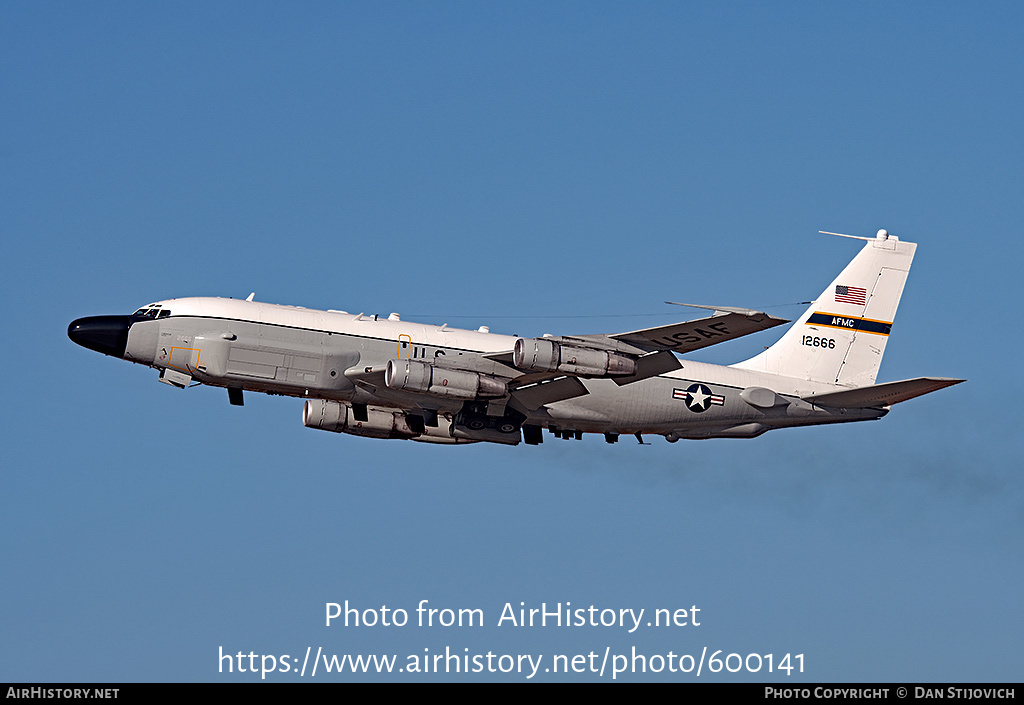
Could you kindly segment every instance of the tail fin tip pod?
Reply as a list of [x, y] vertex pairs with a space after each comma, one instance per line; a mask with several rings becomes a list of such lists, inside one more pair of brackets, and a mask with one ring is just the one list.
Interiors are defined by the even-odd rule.
[[733, 367], [847, 387], [874, 385], [896, 312], [917, 246], [915, 243], [901, 241], [884, 230], [879, 230], [875, 238], [820, 232], [865, 241], [862, 249], [781, 338], [768, 349], [748, 360], [738, 363]]

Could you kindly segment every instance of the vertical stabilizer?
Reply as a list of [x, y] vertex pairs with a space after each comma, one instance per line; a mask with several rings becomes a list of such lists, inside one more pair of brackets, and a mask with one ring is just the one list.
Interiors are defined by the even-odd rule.
[[903, 289], [916, 249], [916, 243], [902, 242], [881, 229], [876, 238], [858, 238], [866, 241], [864, 247], [849, 264], [776, 344], [758, 355], [733, 367], [855, 388], [874, 384]]

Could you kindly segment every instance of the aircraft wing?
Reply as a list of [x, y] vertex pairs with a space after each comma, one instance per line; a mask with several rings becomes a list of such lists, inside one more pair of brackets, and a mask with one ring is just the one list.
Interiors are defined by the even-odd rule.
[[681, 354], [688, 353], [712, 345], [784, 324], [790, 322], [758, 311], [733, 309], [725, 311], [720, 310], [711, 316], [690, 321], [611, 335], [610, 338], [629, 344], [648, 352], [668, 351]]
[[511, 394], [511, 402], [529, 411], [533, 411], [547, 404], [574, 398], [590, 394], [586, 388], [578, 378], [570, 376], [561, 376], [554, 379], [535, 382], [515, 389]]
[[362, 387], [374, 394], [378, 388], [386, 387], [385, 380], [386, 363], [376, 365], [355, 367], [345, 370], [344, 375], [358, 386]]
[[[716, 309], [716, 313], [711, 316], [695, 320], [615, 334], [574, 335], [547, 337], [551, 341], [568, 345], [578, 345], [636, 355], [647, 353], [670, 352], [684, 354], [712, 345], [788, 323], [787, 319], [780, 319], [758, 311], [742, 309]], [[485, 358], [511, 366], [513, 354], [511, 350], [485, 354]]]
[[[609, 336], [572, 336], [551, 337], [550, 340], [570, 345], [583, 343], [599, 348], [638, 355], [636, 374], [611, 377], [615, 383], [621, 386], [679, 369], [682, 365], [671, 352], [665, 351], [642, 354], [642, 350], [615, 341]], [[512, 358], [512, 351], [484, 354], [484, 358], [501, 363], [508, 367], [505, 376], [513, 377], [509, 383], [509, 389], [516, 396], [525, 396], [519, 391], [528, 386], [548, 383], [559, 378], [571, 377], [575, 379], [573, 375], [563, 372], [544, 372], [522, 371], [515, 368]], [[582, 395], [579, 391], [585, 387], [564, 382], [558, 385], [545, 384], [545, 395], [550, 397], [545, 404]], [[556, 398], [556, 389], [562, 389], [567, 395]], [[529, 395], [535, 395], [538, 390], [533, 388]]]
[[[742, 309], [715, 310], [714, 315], [697, 320], [616, 334], [547, 337], [551, 342], [570, 347], [580, 347], [628, 356], [637, 360], [634, 374], [609, 376], [617, 385], [622, 386], [660, 375], [681, 368], [681, 363], [673, 353], [685, 353], [779, 325], [788, 322], [760, 312]], [[544, 405], [589, 394], [588, 388], [576, 377], [588, 377], [574, 372], [526, 370], [515, 367], [512, 350], [462, 356], [456, 359], [436, 358], [430, 363], [435, 367], [454, 369], [506, 380], [510, 401], [530, 412]], [[385, 385], [384, 372], [387, 365], [373, 364], [346, 370], [345, 375], [356, 384], [373, 392]]]
[[[567, 346], [577, 346], [635, 356], [637, 367], [635, 374], [612, 377], [613, 381], [621, 386], [679, 369], [682, 365], [673, 353], [687, 353], [698, 349], [787, 323], [784, 319], [775, 318], [762, 312], [743, 309], [722, 309], [715, 307], [701, 307], [715, 310], [714, 315], [691, 321], [615, 334], [556, 336], [546, 338], [552, 342]], [[507, 367], [514, 379], [509, 384], [514, 397], [530, 398], [530, 402], [543, 397], [546, 403], [579, 396], [582, 388], [567, 381], [551, 384], [555, 378], [567, 376], [565, 372], [521, 372], [516, 376], [512, 350], [485, 354], [483, 358]], [[527, 393], [525, 388], [531, 385], [536, 385]]]

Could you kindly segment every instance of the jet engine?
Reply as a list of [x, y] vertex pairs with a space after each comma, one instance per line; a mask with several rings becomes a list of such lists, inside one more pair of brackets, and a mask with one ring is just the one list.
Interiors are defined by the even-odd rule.
[[322, 400], [307, 400], [304, 405], [303, 414], [304, 426], [329, 431], [376, 438], [406, 439], [437, 444], [462, 444], [478, 442], [474, 439], [457, 438], [452, 435], [452, 423], [450, 419], [440, 419], [441, 423], [435, 427], [425, 426], [421, 432], [413, 431], [409, 424], [406, 413], [392, 409], [370, 406], [366, 408], [367, 421], [356, 420], [352, 407], [348, 404], [339, 402]]
[[599, 377], [607, 376], [634, 375], [637, 369], [636, 360], [614, 352], [563, 345], [543, 338], [525, 339], [519, 338], [515, 341], [513, 353], [513, 362], [516, 367], [524, 370], [540, 372], [560, 372], [568, 374]]
[[342, 432], [354, 435], [378, 438], [411, 438], [417, 435], [410, 429], [403, 413], [379, 407], [367, 407], [367, 420], [363, 421], [355, 420], [351, 406], [340, 402], [321, 400], [307, 400], [304, 405], [303, 414], [303, 422], [305, 426], [335, 432]]
[[385, 384], [390, 389], [429, 394], [434, 396], [468, 400], [502, 397], [507, 393], [507, 387], [504, 381], [490, 376], [468, 371], [439, 368], [429, 364], [411, 360], [392, 360], [388, 361], [385, 373]]

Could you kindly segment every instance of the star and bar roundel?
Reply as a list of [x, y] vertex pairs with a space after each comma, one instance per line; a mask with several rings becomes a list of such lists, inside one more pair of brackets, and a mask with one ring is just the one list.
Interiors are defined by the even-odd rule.
[[692, 411], [697, 413], [701, 413], [707, 410], [713, 405], [724, 405], [725, 397], [721, 395], [715, 395], [708, 386], [698, 383], [694, 383], [685, 390], [677, 388], [673, 390], [672, 395], [674, 399], [684, 400], [688, 408]]

